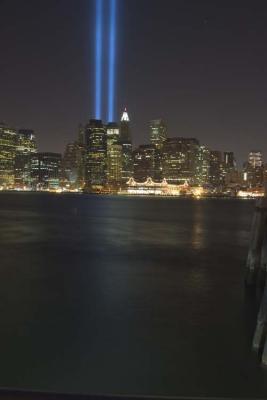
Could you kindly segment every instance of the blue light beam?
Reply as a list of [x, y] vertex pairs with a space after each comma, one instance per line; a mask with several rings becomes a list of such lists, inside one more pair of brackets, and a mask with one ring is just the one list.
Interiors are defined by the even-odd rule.
[[95, 115], [96, 119], [101, 119], [102, 109], [102, 81], [103, 47], [103, 0], [96, 0], [96, 15], [95, 38]]
[[108, 122], [114, 122], [115, 97], [115, 71], [116, 41], [116, 18], [117, 0], [110, 0], [110, 6], [109, 37], [109, 62], [108, 85]]

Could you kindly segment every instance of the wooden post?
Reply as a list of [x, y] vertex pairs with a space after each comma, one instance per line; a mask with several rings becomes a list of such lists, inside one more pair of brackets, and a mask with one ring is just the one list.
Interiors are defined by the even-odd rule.
[[256, 205], [256, 207], [253, 218], [251, 230], [251, 234], [250, 245], [247, 260], [246, 269], [246, 273], [245, 282], [247, 286], [252, 286], [256, 284], [257, 278], [256, 280], [259, 269], [261, 260], [261, 253], [263, 241], [263, 237], [265, 222], [265, 215], [266, 211], [265, 211], [263, 199], [261, 199]]
[[266, 284], [267, 263], [267, 229], [266, 212], [264, 212], [263, 231], [263, 238], [261, 251], [260, 258], [260, 263], [257, 278], [257, 286], [262, 289], [264, 289]]
[[[253, 349], [257, 351], [258, 351], [267, 345], [264, 343], [266, 342], [267, 324], [267, 288], [265, 287], [258, 316], [257, 320], [257, 324], [253, 340]], [[267, 361], [267, 347], [266, 349], [266, 363]]]

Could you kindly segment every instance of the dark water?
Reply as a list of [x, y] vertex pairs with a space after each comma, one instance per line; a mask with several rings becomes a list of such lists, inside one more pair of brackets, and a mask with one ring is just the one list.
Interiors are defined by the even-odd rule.
[[45, 194], [4, 194], [0, 196], [0, 374], [0, 386], [63, 392], [171, 395], [243, 396], [267, 396], [267, 372], [261, 368], [250, 349], [256, 314], [256, 300], [244, 291], [243, 276], [254, 202], [241, 200], [199, 200], [96, 197], [73, 195], [60, 196]]

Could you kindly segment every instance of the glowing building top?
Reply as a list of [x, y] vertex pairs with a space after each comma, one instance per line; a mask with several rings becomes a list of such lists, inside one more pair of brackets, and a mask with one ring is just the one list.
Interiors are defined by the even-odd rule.
[[128, 114], [126, 107], [122, 115], [121, 120], [122, 121], [129, 122], [130, 120]]

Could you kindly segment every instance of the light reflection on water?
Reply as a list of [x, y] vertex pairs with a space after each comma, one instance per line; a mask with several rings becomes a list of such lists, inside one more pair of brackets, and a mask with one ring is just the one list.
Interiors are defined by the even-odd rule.
[[0, 196], [0, 274], [1, 349], [0, 372], [0, 385], [61, 392], [148, 394], [161, 395], [254, 396], [267, 394], [267, 379], [251, 355], [250, 346], [256, 312], [252, 302], [246, 301], [242, 280], [253, 207], [253, 202], [222, 200], [147, 199], [83, 196], [56, 196], [45, 194], [9, 194]]

